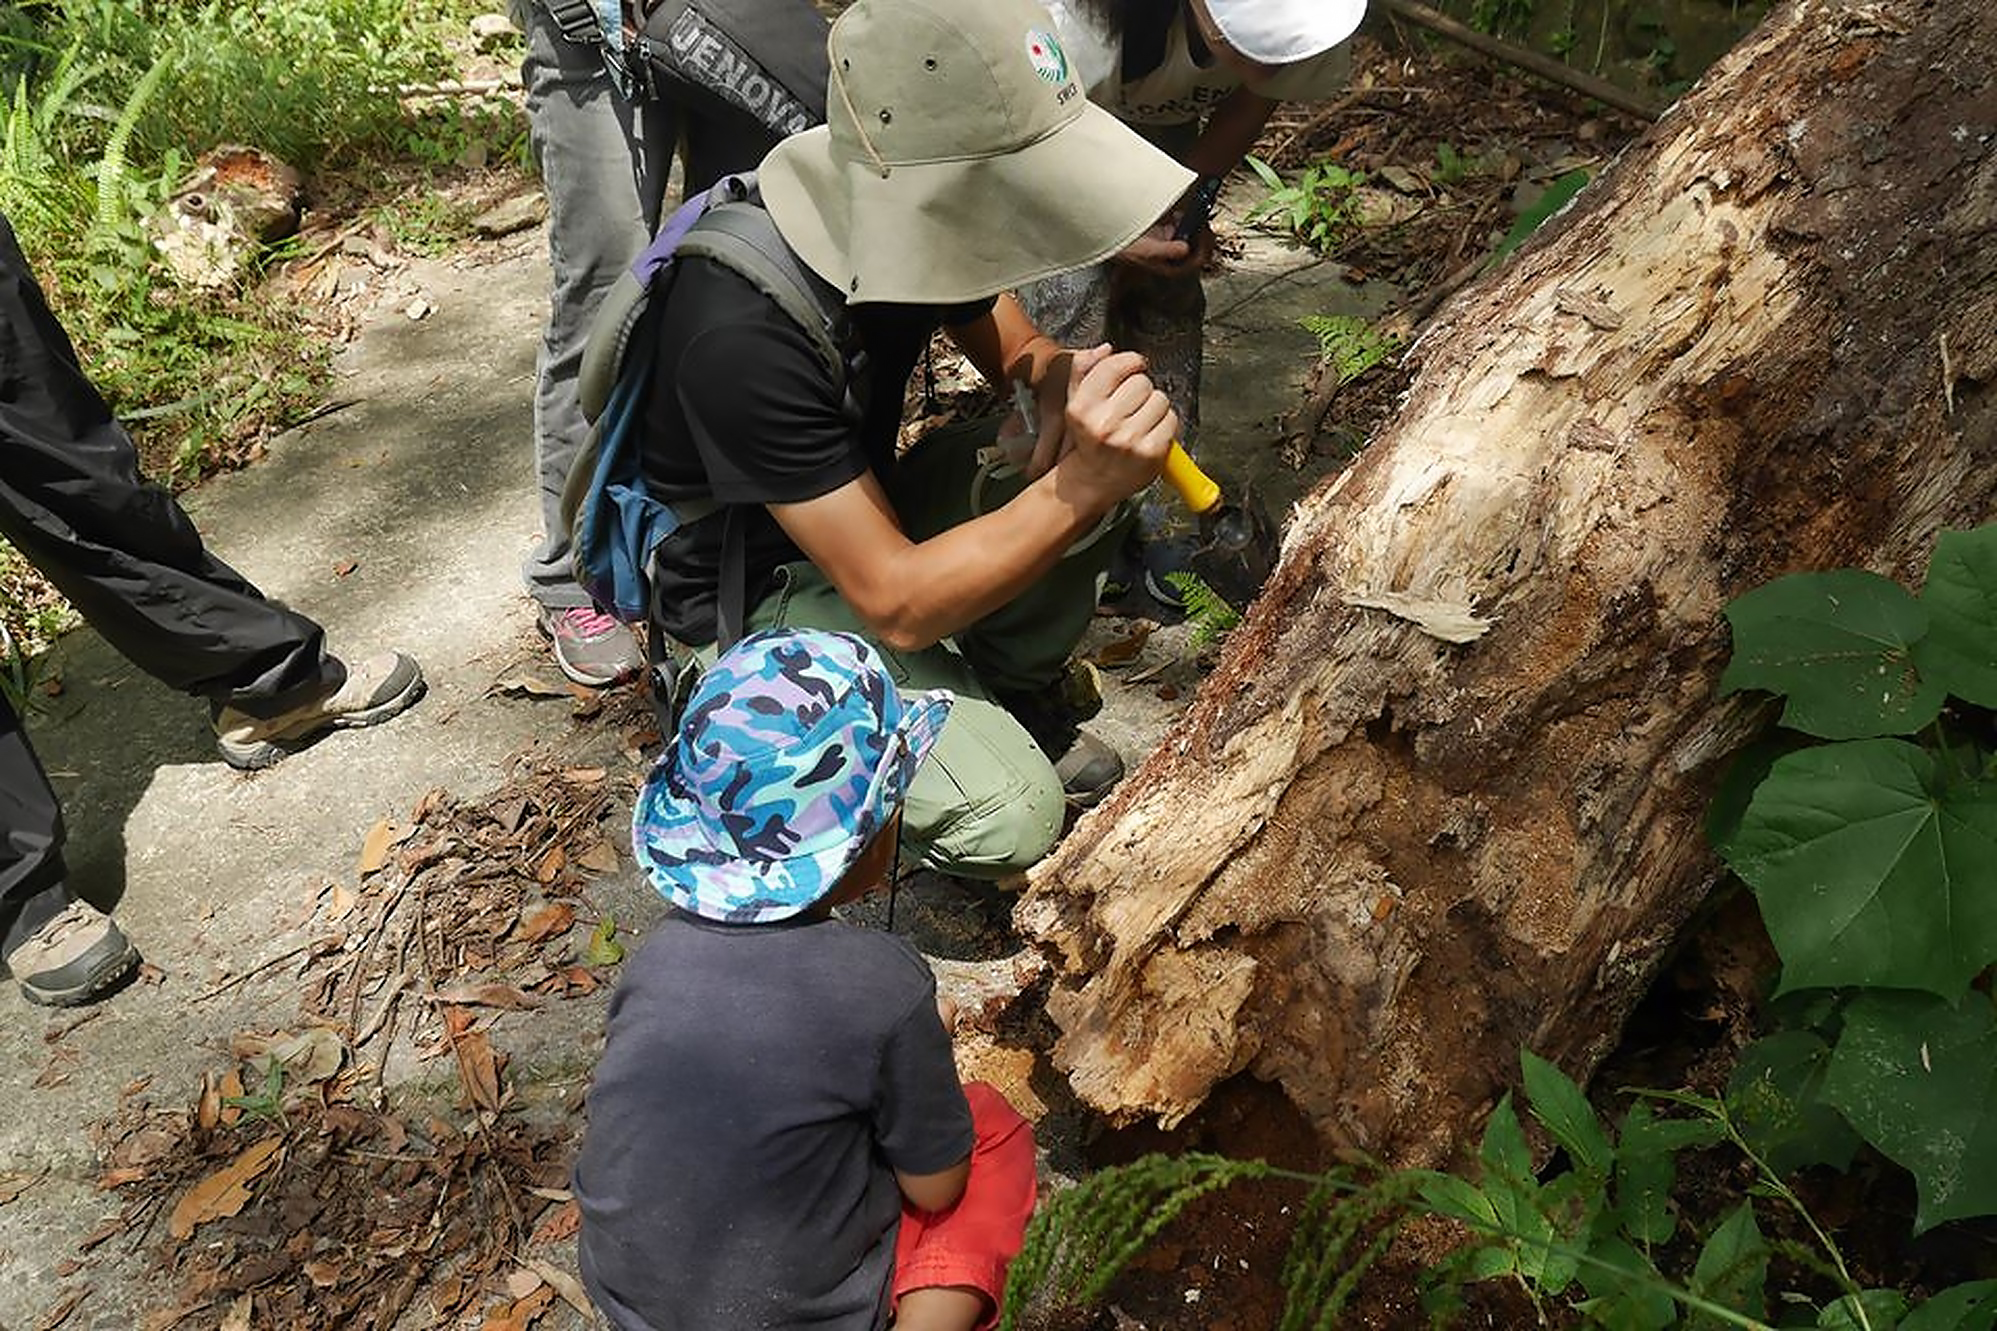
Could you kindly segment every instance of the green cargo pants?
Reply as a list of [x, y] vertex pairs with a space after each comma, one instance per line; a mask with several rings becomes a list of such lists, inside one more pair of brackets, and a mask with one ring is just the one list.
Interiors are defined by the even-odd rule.
[[[1020, 724], [993, 699], [993, 690], [1026, 691], [1052, 685], [1093, 615], [1099, 578], [1135, 513], [1126, 503], [1080, 541], [1036, 585], [955, 636], [916, 652], [895, 652], [877, 641], [816, 565], [798, 561], [779, 570], [776, 588], [747, 613], [746, 632], [784, 626], [852, 632], [877, 647], [902, 690], [949, 689], [957, 700], [936, 745], [918, 771], [904, 805], [903, 844], [936, 870], [968, 878], [994, 878], [1022, 871], [1046, 855], [1061, 832], [1064, 815], [1063, 791], [1051, 763]], [[938, 428], [925, 437], [901, 460], [886, 487], [906, 533], [917, 542], [1004, 504], [1025, 486], [1018, 472], [983, 462], [980, 452], [994, 442], [1002, 416]], [[712, 645], [698, 651], [703, 661], [712, 660]]]

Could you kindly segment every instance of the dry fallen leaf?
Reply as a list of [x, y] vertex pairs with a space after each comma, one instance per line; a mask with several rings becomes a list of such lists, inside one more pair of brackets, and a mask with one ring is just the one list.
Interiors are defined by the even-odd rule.
[[328, 919], [336, 921], [345, 917], [352, 909], [357, 899], [356, 894], [343, 885], [335, 884], [332, 889], [327, 912]]
[[336, 577], [344, 577], [356, 570], [358, 566], [357, 561], [349, 559], [344, 559], [337, 562], [332, 568]]
[[513, 986], [499, 982], [479, 981], [466, 979], [454, 983], [432, 994], [432, 1000], [439, 1003], [472, 1005], [512, 1010], [531, 1010], [540, 1006], [539, 1000]]
[[530, 914], [520, 926], [516, 935], [523, 943], [536, 943], [566, 933], [574, 921], [575, 911], [573, 906], [561, 901], [544, 905]]
[[619, 866], [619, 858], [614, 845], [607, 837], [598, 840], [586, 851], [577, 857], [576, 862], [579, 867], [601, 875], [615, 872]]
[[509, 1297], [516, 1301], [524, 1299], [539, 1289], [546, 1283], [538, 1273], [530, 1269], [524, 1267], [515, 1269], [506, 1279], [506, 1288]]
[[415, 824], [402, 824], [385, 817], [377, 820], [365, 836], [359, 862], [359, 874], [363, 877], [379, 870], [387, 863], [389, 851], [409, 838], [416, 830]]
[[200, 1224], [210, 1220], [238, 1214], [251, 1198], [249, 1185], [281, 1158], [283, 1144], [282, 1137], [272, 1135], [245, 1149], [228, 1165], [204, 1178], [185, 1193], [174, 1208], [169, 1221], [169, 1233], [175, 1240], [186, 1240]]
[[499, 1079], [499, 1062], [483, 1032], [469, 1031], [456, 1037], [453, 1042], [462, 1084], [468, 1098], [473, 1106], [496, 1113], [501, 1107], [501, 1091]]
[[503, 1309], [488, 1314], [481, 1326], [481, 1331], [525, 1331], [552, 1303], [556, 1297], [555, 1289], [543, 1283], [535, 1292]]
[[244, 1111], [240, 1106], [227, 1103], [232, 1099], [244, 1098], [245, 1090], [238, 1069], [232, 1067], [222, 1077], [218, 1087], [222, 1103], [219, 1113], [219, 1125], [225, 1127], [234, 1127], [240, 1120]]
[[326, 1027], [309, 1027], [301, 1031], [264, 1037], [247, 1034], [239, 1035], [232, 1045], [238, 1057], [252, 1061], [273, 1057], [284, 1067], [286, 1084], [314, 1085], [337, 1074], [345, 1059], [345, 1046], [337, 1034]]
[[593, 1306], [579, 1280], [574, 1276], [546, 1261], [537, 1259], [532, 1262], [533, 1270], [546, 1280], [574, 1310], [587, 1319], [594, 1317]]
[[1152, 627], [1149, 621], [1137, 620], [1132, 623], [1130, 631], [1123, 636], [1106, 644], [1097, 651], [1092, 658], [1095, 664], [1104, 667], [1117, 667], [1129, 664], [1141, 653], [1151, 635]]
[[580, 1217], [579, 1204], [572, 1199], [554, 1208], [537, 1224], [532, 1233], [530, 1242], [537, 1245], [558, 1243], [574, 1236], [579, 1231]]
[[250, 1331], [253, 1294], [246, 1292], [235, 1299], [219, 1325], [218, 1331]]
[[497, 680], [491, 687], [491, 692], [520, 696], [537, 697], [571, 697], [567, 683], [552, 683], [530, 674], [518, 674]]
[[566, 769], [562, 773], [564, 780], [575, 785], [592, 785], [601, 783], [607, 777], [607, 770], [601, 767], [575, 767]]
[[550, 850], [536, 869], [536, 880], [543, 885], [551, 884], [566, 865], [567, 861], [566, 851], [558, 845]]
[[197, 1102], [196, 1115], [197, 1126], [204, 1132], [212, 1131], [219, 1123], [222, 1104], [222, 1095], [215, 1074], [210, 1070], [203, 1073], [202, 1090]]

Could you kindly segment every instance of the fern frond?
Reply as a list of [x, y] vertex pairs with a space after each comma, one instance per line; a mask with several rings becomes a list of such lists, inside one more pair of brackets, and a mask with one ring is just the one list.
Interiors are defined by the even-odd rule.
[[171, 61], [164, 55], [154, 61], [134, 87], [108, 139], [97, 167], [97, 205], [93, 230], [100, 238], [116, 231], [128, 201], [127, 168], [126, 154], [132, 137], [147, 104], [169, 70]]
[[[1305, 1202], [1285, 1258], [1281, 1281], [1287, 1299], [1278, 1331], [1331, 1331], [1367, 1271], [1387, 1249], [1409, 1217], [1409, 1204], [1416, 1186], [1411, 1174], [1389, 1174], [1368, 1185], [1360, 1185], [1350, 1171], [1338, 1168], [1322, 1176]], [[1355, 1254], [1352, 1249], [1361, 1236], [1371, 1235]]]
[[1241, 623], [1241, 612], [1194, 572], [1176, 571], [1165, 574], [1165, 580], [1181, 597], [1191, 626], [1190, 645], [1196, 649], [1217, 643]]
[[1086, 1309], [1100, 1300], [1113, 1280], [1161, 1230], [1197, 1199], [1240, 1180], [1270, 1177], [1275, 1171], [1261, 1161], [1235, 1160], [1211, 1154], [1191, 1153], [1179, 1156], [1154, 1155], [1099, 1172], [1042, 1203], [1027, 1231], [1023, 1248], [1008, 1273], [1000, 1331], [1014, 1331], [1028, 1305]]
[[1376, 329], [1365, 320], [1351, 316], [1309, 315], [1298, 322], [1319, 341], [1320, 358], [1332, 365], [1341, 384], [1348, 382], [1393, 356], [1400, 348], [1400, 339]]

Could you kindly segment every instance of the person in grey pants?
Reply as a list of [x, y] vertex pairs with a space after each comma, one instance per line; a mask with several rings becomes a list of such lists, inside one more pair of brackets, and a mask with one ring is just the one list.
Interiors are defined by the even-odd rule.
[[570, 534], [560, 514], [560, 498], [571, 466], [588, 433], [576, 390], [584, 346], [600, 298], [649, 242], [661, 218], [673, 157], [682, 157], [682, 197], [690, 197], [727, 173], [751, 170], [780, 138], [824, 119], [826, 20], [805, 0], [668, 0], [625, 4], [623, 31], [607, 39], [588, 0], [511, 0], [512, 17], [527, 37], [522, 73], [531, 140], [547, 197], [552, 305], [538, 356], [534, 410], [535, 474], [543, 534], [521, 568], [560, 669], [578, 683], [597, 688], [637, 673], [645, 659], [634, 636], [594, 605], [572, 575]]

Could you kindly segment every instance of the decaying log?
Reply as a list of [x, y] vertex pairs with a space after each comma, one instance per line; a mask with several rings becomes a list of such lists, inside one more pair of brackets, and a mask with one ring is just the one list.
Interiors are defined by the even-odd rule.
[[1085, 1101], [1115, 1116], [1181, 1120], [1224, 1078], [1243, 1073], [1278, 1083], [1328, 1139], [1418, 1163], [1444, 1159], [1515, 1074], [1522, 1044], [1581, 1074], [1593, 1068], [1719, 871], [1701, 836], [1701, 815], [1725, 763], [1760, 713], [1717, 694], [1727, 599], [1789, 569], [1857, 564], [1916, 582], [1937, 529], [1991, 519], [1997, 462], [1997, 10], [1977, 0], [1791, 1], [1777, 11], [1509, 265], [1455, 297], [1412, 351], [1418, 367], [1402, 412], [1357, 462], [1296, 509], [1275, 579], [1166, 743], [1034, 873], [1017, 918], [1055, 961], [1056, 1060]]

